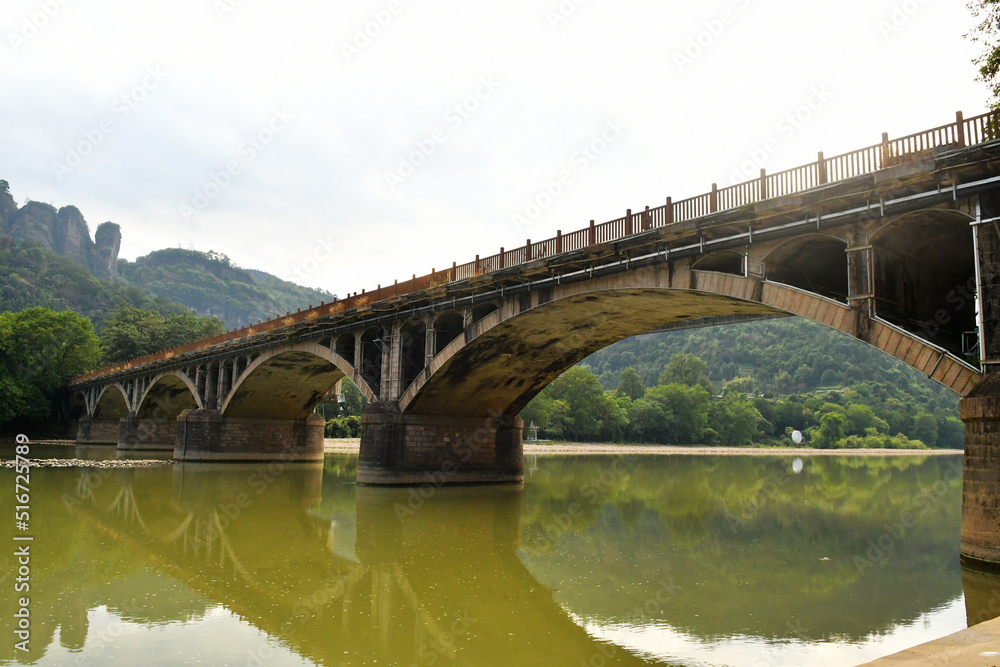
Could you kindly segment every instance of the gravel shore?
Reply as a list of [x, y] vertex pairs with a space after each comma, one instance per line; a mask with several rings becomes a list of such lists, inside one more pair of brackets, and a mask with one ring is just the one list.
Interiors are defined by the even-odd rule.
[[[857, 449], [839, 449], [825, 450], [805, 448], [732, 448], [695, 446], [621, 445], [602, 443], [576, 443], [555, 442], [546, 444], [524, 443], [524, 455], [607, 455], [611, 454], [694, 455], [778, 456], [926, 456], [963, 454], [962, 450], [943, 449], [939, 450]], [[325, 451], [329, 453], [359, 453], [360, 439], [326, 439], [325, 444]]]

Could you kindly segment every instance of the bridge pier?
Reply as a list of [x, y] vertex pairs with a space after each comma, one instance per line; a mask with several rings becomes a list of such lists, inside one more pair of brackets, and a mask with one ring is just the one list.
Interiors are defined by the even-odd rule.
[[960, 403], [961, 417], [966, 427], [962, 510], [961, 553], [963, 558], [1000, 566], [1000, 375], [992, 375]]
[[173, 450], [176, 444], [177, 424], [176, 419], [141, 419], [134, 413], [130, 413], [121, 419], [117, 444], [119, 450], [128, 451], [148, 451]]
[[311, 414], [305, 419], [267, 419], [226, 417], [218, 411], [197, 409], [183, 411], [176, 421], [177, 436], [174, 451], [174, 460], [188, 461], [323, 461], [324, 421], [319, 415]]
[[79, 419], [76, 441], [79, 444], [117, 444], [119, 440], [119, 434], [120, 422], [118, 419], [110, 420], [104, 420], [96, 419], [86, 416], [84, 416]]
[[357, 480], [359, 484], [380, 486], [399, 485], [494, 484], [523, 482], [522, 419], [509, 416], [467, 417], [403, 414], [392, 403], [377, 403], [369, 406], [362, 414], [361, 446]]

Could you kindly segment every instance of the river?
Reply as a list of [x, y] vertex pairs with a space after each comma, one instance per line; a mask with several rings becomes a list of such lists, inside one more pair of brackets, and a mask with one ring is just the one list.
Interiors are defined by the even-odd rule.
[[[136, 468], [31, 468], [30, 652], [18, 651], [8, 631], [0, 644], [1, 664], [298, 666], [303, 665], [848, 665], [860, 663], [965, 628], [970, 616], [984, 621], [1000, 603], [1000, 579], [963, 570], [959, 562], [961, 457], [605, 456], [527, 456], [525, 486], [391, 489], [355, 486], [356, 455], [328, 455], [324, 464], [181, 464]], [[16, 609], [14, 556], [2, 555], [0, 596], [6, 628]], [[14, 470], [0, 469], [3, 515], [13, 515]], [[15, 532], [11, 518], [0, 529], [9, 545]]]

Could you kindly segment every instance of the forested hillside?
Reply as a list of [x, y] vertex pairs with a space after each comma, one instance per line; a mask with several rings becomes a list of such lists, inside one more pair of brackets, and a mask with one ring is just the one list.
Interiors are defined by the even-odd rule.
[[203, 316], [219, 317], [230, 329], [243, 326], [333, 299], [333, 294], [299, 286], [261, 271], [248, 270], [235, 266], [225, 254], [172, 248], [156, 251], [134, 261], [118, 260], [118, 273], [124, 281], [188, 306]]
[[800, 431], [805, 445], [827, 448], [881, 448], [962, 447], [964, 429], [958, 418], [958, 397], [912, 368], [859, 341], [806, 320], [789, 318], [687, 331], [647, 335], [625, 340], [594, 354], [547, 387], [522, 411], [522, 419], [539, 427], [542, 437], [573, 440], [681, 444], [719, 444], [729, 446], [756, 444], [792, 444], [791, 433]]
[[958, 397], [938, 383], [881, 351], [839, 332], [801, 318], [784, 318], [776, 320], [729, 325], [695, 330], [639, 336], [618, 343], [594, 354], [582, 363], [597, 375], [605, 389], [617, 388], [620, 373], [629, 366], [634, 367], [647, 387], [654, 385], [672, 356], [677, 353], [692, 353], [707, 362], [709, 378], [719, 391], [725, 382], [737, 377], [752, 377], [752, 389], [755, 393], [778, 395], [801, 394], [823, 388], [834, 389], [851, 386], [866, 386], [883, 391], [890, 397], [902, 398], [918, 403], [932, 411], [942, 409], [957, 413]]

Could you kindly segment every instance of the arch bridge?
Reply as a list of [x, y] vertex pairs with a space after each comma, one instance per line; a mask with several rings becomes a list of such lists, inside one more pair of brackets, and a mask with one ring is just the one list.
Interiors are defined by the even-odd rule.
[[1000, 423], [1000, 329], [1000, 171], [1000, 117], [994, 112], [891, 141], [885, 134], [879, 144], [775, 174], [687, 199], [644, 210], [555, 237], [382, 288], [73, 379], [82, 442], [115, 443], [120, 449], [167, 448], [180, 460], [314, 460], [322, 457], [323, 420], [312, 410], [346, 376], [371, 403], [363, 414], [359, 484], [507, 483], [523, 481], [521, 409], [564, 370], [605, 346], [639, 333], [797, 315], [860, 339], [910, 365], [964, 397], [961, 415], [967, 426], [963, 539], [965, 556], [1000, 563], [1000, 469], [997, 464]]

